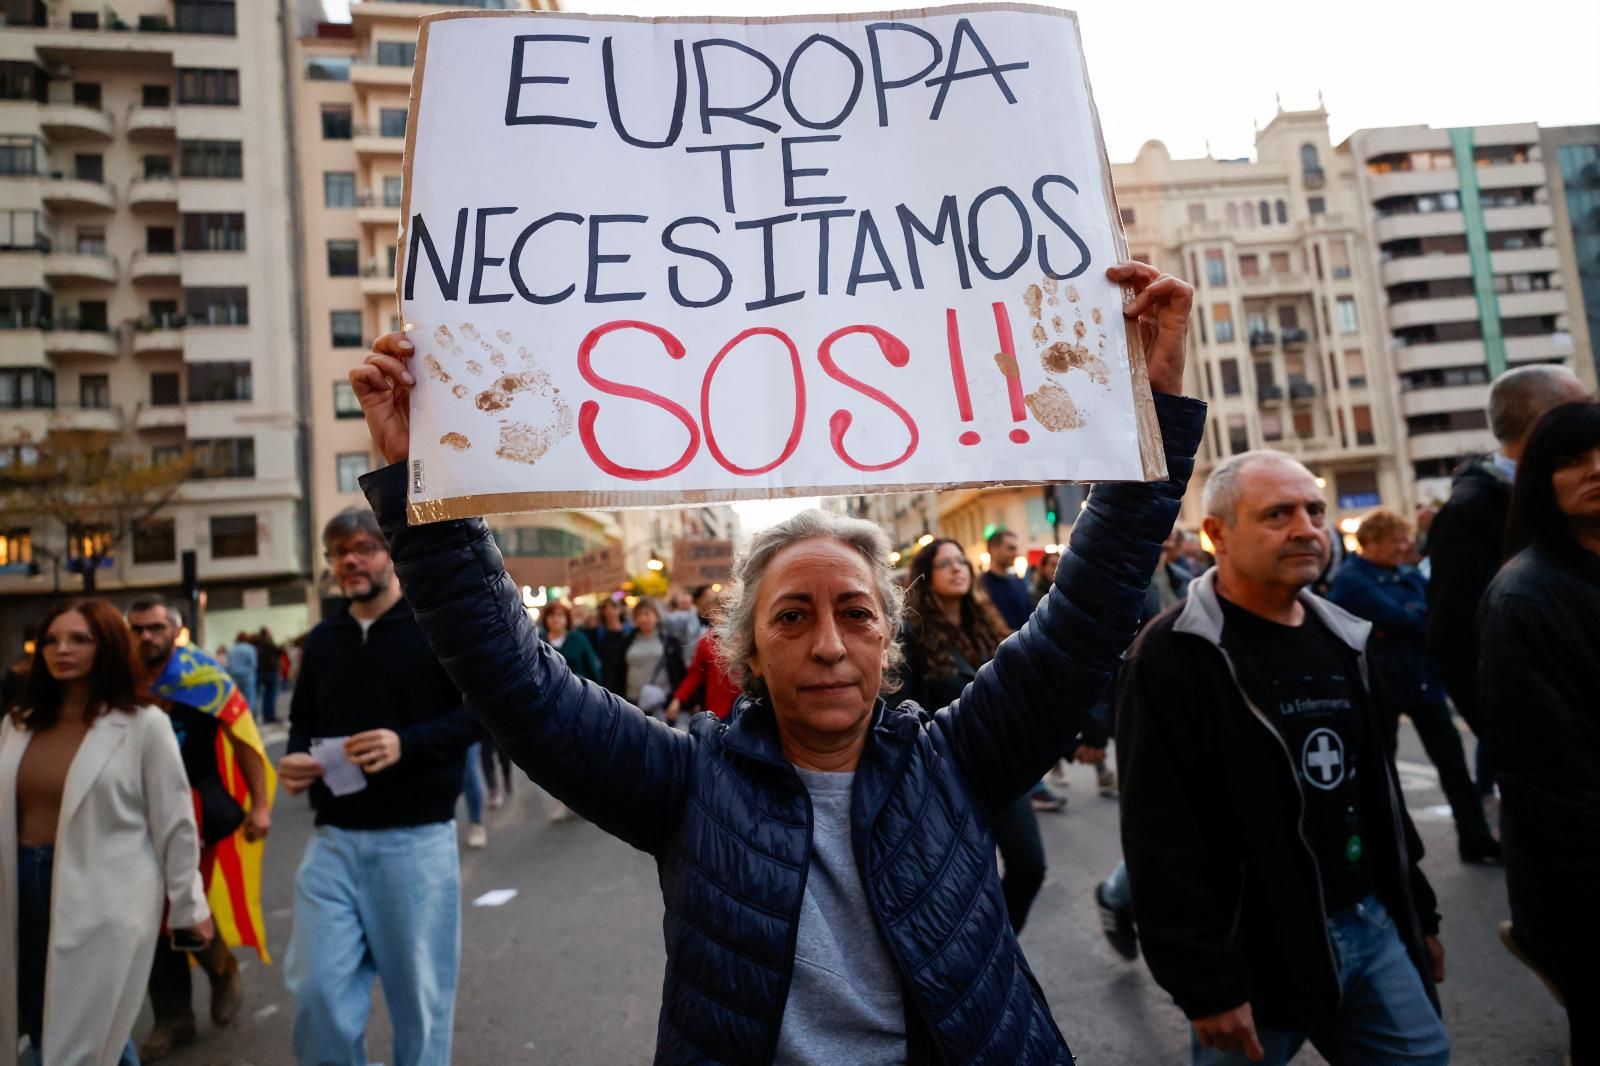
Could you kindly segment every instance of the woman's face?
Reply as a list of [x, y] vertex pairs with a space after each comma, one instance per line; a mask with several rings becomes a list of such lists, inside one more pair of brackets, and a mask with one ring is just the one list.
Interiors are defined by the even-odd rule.
[[932, 564], [931, 577], [931, 588], [934, 594], [942, 599], [958, 599], [966, 595], [972, 584], [972, 573], [969, 563], [958, 545], [944, 542], [938, 549]]
[[55, 619], [48, 628], [42, 642], [43, 655], [47, 669], [57, 682], [66, 682], [81, 679], [90, 675], [93, 667], [97, 642], [84, 617], [77, 610], [68, 610]]
[[615, 601], [606, 600], [601, 608], [601, 615], [602, 625], [608, 630], [617, 630], [621, 628], [622, 606]]
[[1395, 568], [1408, 561], [1414, 549], [1414, 541], [1409, 531], [1402, 530], [1362, 547], [1362, 556], [1374, 564], [1386, 568]]
[[1583, 524], [1592, 524], [1600, 520], [1600, 445], [1559, 463], [1551, 478], [1557, 507], [1571, 519]]
[[568, 632], [570, 625], [570, 619], [565, 608], [551, 608], [546, 610], [544, 617], [546, 630], [553, 636], [560, 636]]
[[659, 623], [659, 619], [654, 608], [640, 604], [635, 608], [633, 618], [635, 626], [642, 635], [649, 636], [655, 632]]
[[1048, 553], [1042, 559], [1039, 566], [1040, 576], [1045, 583], [1054, 583], [1058, 568], [1060, 556], [1056, 553]]
[[855, 550], [837, 539], [818, 537], [792, 543], [775, 554], [760, 584], [755, 613], [754, 653], [748, 668], [765, 683], [784, 733], [817, 750], [829, 749], [837, 738], [858, 729], [875, 704], [892, 639], [867, 561]]

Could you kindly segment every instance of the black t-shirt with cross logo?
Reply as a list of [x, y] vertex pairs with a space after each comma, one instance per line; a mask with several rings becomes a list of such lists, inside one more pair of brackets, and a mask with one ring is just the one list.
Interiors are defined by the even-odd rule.
[[1219, 597], [1224, 613], [1223, 646], [1233, 660], [1248, 696], [1282, 737], [1296, 768], [1304, 798], [1304, 832], [1318, 862], [1328, 914], [1353, 906], [1373, 891], [1372, 877], [1366, 853], [1357, 769], [1366, 738], [1361, 711], [1359, 678], [1350, 676], [1355, 664], [1342, 642], [1308, 610], [1304, 623], [1296, 628], [1269, 621]]

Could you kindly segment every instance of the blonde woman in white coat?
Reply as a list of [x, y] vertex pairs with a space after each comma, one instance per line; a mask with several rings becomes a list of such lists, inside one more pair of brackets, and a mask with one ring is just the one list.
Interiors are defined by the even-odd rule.
[[129, 1038], [142, 1001], [165, 904], [170, 929], [192, 931], [207, 939], [214, 933], [198, 869], [199, 843], [190, 792], [174, 732], [162, 710], [139, 704], [130, 636], [120, 613], [103, 600], [83, 600], [51, 612], [42, 626], [21, 704], [0, 722], [0, 1066], [15, 1066], [20, 1036], [27, 1035], [46, 1066], [104, 1066], [137, 1062]]

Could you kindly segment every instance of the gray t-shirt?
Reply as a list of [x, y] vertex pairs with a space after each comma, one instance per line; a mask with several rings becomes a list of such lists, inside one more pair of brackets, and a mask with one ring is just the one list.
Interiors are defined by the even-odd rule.
[[661, 634], [657, 631], [647, 635], [640, 633], [636, 634], [626, 653], [626, 696], [631, 702], [638, 703], [644, 685], [652, 683], [664, 689], [668, 684], [668, 671], [661, 667], [665, 649]]
[[810, 793], [813, 812], [812, 850], [796, 942], [794, 968], [774, 1062], [783, 1066], [864, 1066], [906, 1061], [906, 1031], [901, 980], [887, 945], [873, 919], [853, 853], [850, 814], [854, 772], [817, 772], [795, 769]]

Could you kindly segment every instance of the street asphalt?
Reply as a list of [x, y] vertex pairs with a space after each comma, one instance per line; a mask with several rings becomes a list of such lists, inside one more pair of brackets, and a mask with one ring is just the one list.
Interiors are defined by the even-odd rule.
[[[664, 961], [659, 890], [652, 860], [579, 820], [551, 823], [551, 800], [522, 777], [509, 804], [488, 815], [489, 847], [461, 852], [463, 893], [461, 978], [455, 1018], [454, 1062], [471, 1065], [648, 1063], [652, 1054]], [[1090, 892], [1119, 858], [1116, 802], [1098, 796], [1088, 768], [1071, 768], [1068, 811], [1041, 816], [1050, 872], [1020, 941], [1081, 1064], [1186, 1064], [1188, 1032], [1181, 1014], [1140, 962], [1126, 963], [1104, 943]], [[1506, 912], [1502, 870], [1461, 865], [1455, 853], [1453, 827], [1434, 774], [1409, 727], [1403, 732], [1400, 765], [1409, 806], [1429, 851], [1424, 866], [1440, 897], [1449, 975], [1440, 989], [1458, 1066], [1559, 1066], [1565, 1048], [1566, 1018], [1534, 977], [1503, 950], [1495, 928]], [[244, 960], [248, 1001], [235, 1024], [218, 1031], [206, 1020], [206, 984], [195, 981], [200, 1040], [163, 1060], [177, 1066], [292, 1066], [292, 1004], [283, 986], [282, 963], [292, 924], [292, 882], [312, 821], [306, 802], [280, 795], [267, 854], [264, 903], [274, 965]], [[381, 989], [375, 991], [367, 1057], [371, 1063], [392, 1063]], [[496, 889], [516, 892], [496, 907], [473, 903]], [[281, 731], [272, 731], [268, 744], [275, 759], [282, 751]], [[1295, 1063], [1320, 1065], [1324, 1060], [1308, 1049]], [[136, 1034], [149, 1026], [148, 1010]]]

